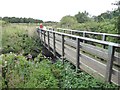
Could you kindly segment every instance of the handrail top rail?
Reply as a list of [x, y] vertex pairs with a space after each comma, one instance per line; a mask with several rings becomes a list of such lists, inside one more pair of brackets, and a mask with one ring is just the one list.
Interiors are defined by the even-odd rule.
[[85, 33], [91, 34], [104, 35], [116, 37], [120, 37], [120, 35], [116, 34], [112, 34], [104, 33], [95, 32], [85, 31], [76, 30], [70, 29], [58, 28], [56, 29], [60, 29], [68, 31], [80, 32]]
[[78, 36], [64, 33], [50, 30], [45, 29], [47, 30], [41, 29], [45, 31], [54, 33], [62, 35], [71, 37], [76, 38], [77, 38], [87, 41], [96, 42], [96, 43], [108, 45], [120, 48], [120, 44], [111, 42], [98, 40], [85, 37]]

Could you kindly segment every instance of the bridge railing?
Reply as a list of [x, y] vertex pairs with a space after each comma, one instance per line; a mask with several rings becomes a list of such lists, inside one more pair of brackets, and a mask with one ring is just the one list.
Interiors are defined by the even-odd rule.
[[102, 36], [102, 40], [105, 41], [106, 41], [106, 37], [108, 36], [113, 37], [120, 38], [120, 35], [116, 34], [112, 34], [104, 33], [95, 32], [85, 31], [76, 30], [68, 29], [60, 28], [55, 29], [58, 30], [56, 31], [62, 30], [64, 33], [69, 32], [72, 34], [77, 33], [82, 33], [83, 37], [86, 37], [86, 34], [101, 35]]
[[[51, 50], [55, 56], [59, 54], [59, 55], [62, 59], [64, 64], [64, 60], [65, 58], [76, 66], [76, 71], [79, 67], [80, 68], [92, 75], [96, 77], [102, 77], [102, 79], [104, 78], [106, 82], [112, 82], [118, 85], [120, 85], [120, 79], [117, 78], [120, 78], [120, 59], [119, 55], [120, 55], [118, 52], [115, 52], [115, 49], [120, 49], [120, 44], [116, 43], [109, 42], [100, 40], [98, 40], [90, 38], [73, 35], [59, 32], [50, 30], [43, 30], [39, 32], [39, 34], [41, 41], [48, 49], [49, 50]], [[85, 43], [81, 42], [82, 41], [87, 41], [97, 43], [99, 44], [108, 46], [108, 50], [98, 47]]]
[[[120, 35], [116, 34], [100, 33], [98, 32], [82, 31], [78, 30], [67, 29], [61, 28], [57, 28], [54, 30], [61, 32], [68, 33], [74, 35], [78, 35], [79, 36], [91, 38], [98, 39], [104, 41], [109, 41], [107, 40], [108, 36], [110, 39], [108, 40], [112, 39], [116, 40], [114, 39], [119, 40], [120, 36]], [[103, 48], [105, 48], [105, 45], [103, 45]]]

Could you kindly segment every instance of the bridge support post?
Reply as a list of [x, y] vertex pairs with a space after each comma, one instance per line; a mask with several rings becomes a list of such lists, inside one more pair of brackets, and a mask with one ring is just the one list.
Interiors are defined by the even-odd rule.
[[107, 62], [106, 73], [105, 77], [105, 81], [110, 83], [111, 82], [112, 70], [113, 62], [114, 58], [114, 54], [115, 50], [114, 46], [109, 45], [108, 50], [108, 56], [109, 60]]
[[60, 35], [62, 36], [62, 59], [64, 65], [64, 35]]
[[[83, 32], [83, 37], [86, 37], [86, 32]], [[84, 43], [85, 43], [84, 39], [83, 42]]]
[[41, 41], [41, 31], [39, 29], [39, 33], [40, 43]]
[[[106, 41], [106, 36], [107, 35], [103, 34], [102, 39], [102, 41]], [[103, 45], [104, 50], [105, 49], [105, 45]]]
[[46, 42], [45, 39], [45, 31], [43, 31], [44, 37], [44, 47]]
[[78, 71], [80, 62], [79, 61], [80, 57], [79, 59], [80, 49], [80, 42], [79, 38], [76, 38], [76, 73]]
[[71, 35], [73, 35], [73, 31], [71, 31]]
[[65, 33], [65, 30], [62, 31]]
[[41, 35], [40, 33], [41, 41], [41, 45], [42, 43], [42, 30], [40, 30]]
[[47, 31], [48, 43], [48, 50], [50, 50], [50, 42], [49, 35], [49, 31]]
[[55, 33], [53, 31], [53, 51], [55, 57], [56, 55], [55, 44]]

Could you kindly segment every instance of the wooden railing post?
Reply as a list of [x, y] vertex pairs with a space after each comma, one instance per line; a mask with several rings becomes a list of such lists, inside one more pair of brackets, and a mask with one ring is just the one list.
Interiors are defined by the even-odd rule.
[[76, 73], [78, 71], [79, 65], [80, 64], [79, 60], [80, 48], [80, 42], [79, 38], [76, 38]]
[[71, 35], [73, 35], [73, 31], [71, 31]]
[[[83, 32], [83, 37], [86, 37], [86, 32]], [[84, 39], [83, 42], [84, 43], [85, 43]]]
[[53, 31], [53, 51], [55, 57], [56, 55], [55, 44], [55, 33]]
[[50, 40], [49, 35], [49, 31], [47, 31], [48, 41], [48, 50], [50, 50]]
[[64, 65], [64, 35], [60, 35], [62, 36], [62, 59]]
[[42, 30], [40, 30], [41, 36], [41, 45], [42, 43]]
[[65, 30], [63, 30], [64, 32], [65, 34]]
[[44, 46], [45, 44], [45, 31], [43, 31], [44, 37]]
[[41, 42], [41, 31], [39, 29], [39, 36]]
[[115, 49], [114, 51], [115, 47], [110, 45], [109, 44], [108, 51], [108, 56], [109, 60], [107, 62], [106, 72], [105, 81], [107, 82], [111, 82], [112, 70], [113, 63], [114, 59], [114, 55]]
[[[103, 34], [102, 39], [102, 41], [106, 41], [106, 36], [107, 35]], [[104, 50], [105, 49], [105, 45], [103, 45]]]

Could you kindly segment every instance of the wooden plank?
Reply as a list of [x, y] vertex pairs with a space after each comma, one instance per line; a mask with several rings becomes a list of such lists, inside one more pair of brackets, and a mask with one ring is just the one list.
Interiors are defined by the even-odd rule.
[[[87, 44], [81, 42], [81, 49], [91, 54], [96, 56], [105, 60], [106, 60], [110, 59], [108, 57], [108, 51], [102, 48], [91, 45]], [[72, 40], [67, 38], [66, 40], [65, 38], [65, 44], [72, 46], [70, 47], [75, 47], [76, 43], [75, 40]], [[119, 53], [115, 52], [114, 60], [114, 64], [119, 65], [120, 65], [120, 59], [119, 55], [120, 57]]]
[[[56, 46], [56, 52], [60, 54], [61, 55], [62, 55], [62, 51], [60, 47], [61, 47], [61, 43], [59, 42], [55, 42], [56, 44], [55, 48]], [[53, 47], [53, 43], [51, 43], [50, 46], [52, 49]], [[50, 42], [54, 42], [53, 41], [51, 38], [50, 41]]]
[[[101, 48], [91, 45], [81, 43], [81, 48], [82, 50], [87, 52], [91, 54], [96, 56], [105, 60], [109, 60], [108, 55], [108, 51], [102, 48]], [[114, 64], [119, 65], [120, 65], [120, 57], [118, 57], [118, 53], [115, 53], [114, 58]]]
[[120, 86], [120, 68], [119, 70], [113, 69], [112, 74], [112, 82], [113, 82], [119, 86]]
[[[80, 59], [81, 63], [80, 61], [81, 64], [80, 65], [80, 69], [82, 66], [81, 65], [83, 65], [83, 64], [87, 66], [93, 70], [90, 72], [95, 72], [100, 75], [100, 78], [103, 77], [105, 78], [106, 66], [106, 65], [90, 57], [83, 54], [82, 53]], [[75, 56], [75, 50], [69, 49], [71, 48], [66, 47], [65, 50], [65, 55], [69, 53], [69, 55], [67, 58], [67, 59], [71, 59], [71, 56], [73, 60], [69, 60], [71, 61], [72, 61], [72, 62], [75, 66], [75, 59], [76, 61]], [[118, 85], [120, 85], [120, 80], [118, 79], [120, 76], [119, 77], [120, 73], [118, 70], [114, 69], [113, 70], [114, 73], [112, 73], [112, 82]], [[82, 68], [83, 70], [85, 69], [83, 68]], [[68, 52], [72, 52], [70, 53]]]
[[75, 58], [70, 56], [69, 54], [65, 54], [65, 56], [64, 56], [66, 59], [67, 60], [73, 64], [74, 65], [76, 65]]

